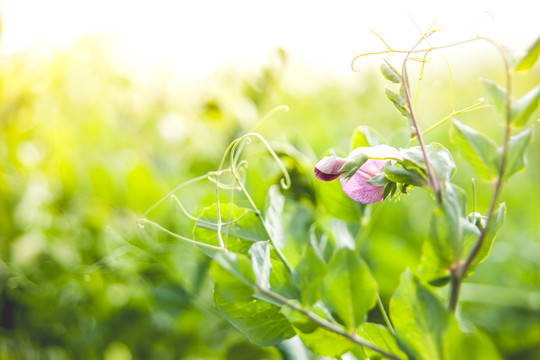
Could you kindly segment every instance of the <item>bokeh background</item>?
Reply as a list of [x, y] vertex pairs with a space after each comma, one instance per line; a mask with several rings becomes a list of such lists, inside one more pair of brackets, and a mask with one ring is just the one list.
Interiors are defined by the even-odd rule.
[[[358, 3], [340, 3], [334, 8], [305, 2], [259, 6], [243, 2], [224, 3], [202, 2], [194, 8], [182, 3], [174, 13], [171, 2], [96, 4], [55, 1], [47, 3], [25, 1], [2, 4], [2, 56], [0, 60], [0, 359], [282, 359], [277, 348], [256, 348], [219, 316], [212, 303], [207, 258], [196, 249], [162, 233], [136, 226], [141, 214], [180, 183], [216, 169], [227, 144], [252, 129], [262, 116], [280, 104], [291, 110], [277, 114], [256, 129], [278, 150], [292, 176], [293, 186], [287, 196], [317, 213], [340, 215], [315, 186], [311, 168], [329, 148], [342, 155], [349, 152], [351, 133], [359, 125], [373, 126], [396, 146], [403, 146], [403, 120], [384, 96], [384, 81], [377, 71], [381, 56], [356, 62], [357, 73], [349, 68], [353, 57], [363, 52], [381, 50], [381, 42], [367, 31], [372, 26], [397, 48], [411, 46], [436, 17], [424, 2], [413, 5], [411, 18], [403, 8], [374, 8]], [[527, 169], [513, 177], [504, 188], [501, 199], [507, 203], [507, 218], [490, 255], [463, 288], [461, 313], [489, 333], [507, 359], [540, 359], [540, 192], [540, 143], [536, 138], [529, 148]], [[415, 190], [400, 200], [377, 205], [370, 235], [361, 249], [380, 285], [384, 303], [390, 298], [405, 267], [417, 268], [432, 202], [423, 190]], [[415, 87], [419, 94], [417, 108], [424, 129], [454, 110], [466, 107], [484, 95], [478, 77], [487, 77], [502, 82], [505, 76], [495, 50], [475, 44], [430, 55], [423, 79]], [[440, 42], [459, 40], [479, 29], [514, 47], [525, 47], [537, 37], [532, 9], [519, 11], [520, 21], [511, 22], [520, 6], [491, 4], [494, 11], [487, 14], [482, 7], [460, 8], [459, 2], [442, 16]], [[261, 208], [268, 187], [279, 180], [279, 170], [269, 161], [256, 161], [248, 185]], [[440, 141], [452, 151], [459, 166], [455, 181], [470, 193], [473, 171], [458, 155], [447, 137], [448, 124], [429, 134], [427, 141]], [[492, 109], [481, 109], [458, 118], [500, 140], [501, 128]], [[155, 215], [161, 224], [189, 236], [193, 223], [171, 204], [165, 204]], [[180, 195], [194, 214], [210, 203], [211, 192], [201, 184]], [[539, 66], [525, 74], [516, 74], [514, 94], [521, 95], [540, 82]], [[478, 208], [486, 211], [490, 185], [477, 181]], [[453, 99], [447, 61], [450, 65], [453, 82]]]

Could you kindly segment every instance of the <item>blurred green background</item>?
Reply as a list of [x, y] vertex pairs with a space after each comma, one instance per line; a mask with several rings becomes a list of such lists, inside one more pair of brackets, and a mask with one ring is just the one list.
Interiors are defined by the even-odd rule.
[[[279, 113], [257, 129], [274, 144], [292, 175], [293, 186], [287, 195], [308, 208], [327, 213], [316, 195], [311, 167], [330, 147], [340, 154], [348, 154], [351, 132], [359, 125], [372, 125], [395, 146], [403, 146], [403, 120], [384, 96], [384, 81], [372, 65], [360, 74], [351, 71], [351, 82], [328, 79], [309, 91], [297, 91], [283, 82], [290, 75], [285, 54], [279, 50], [257, 74], [230, 70], [197, 87], [185, 87], [164, 74], [141, 83], [117, 68], [97, 41], [86, 39], [68, 52], [40, 59], [20, 56], [0, 60], [0, 359], [282, 359], [277, 348], [256, 348], [219, 316], [211, 300], [212, 283], [207, 274], [209, 260], [198, 250], [164, 234], [137, 226], [137, 218], [178, 184], [216, 169], [228, 143], [250, 130], [261, 117], [277, 105], [286, 104], [291, 111]], [[489, 257], [468, 281], [462, 293], [461, 314], [488, 332], [507, 359], [540, 359], [540, 191], [540, 141], [534, 140], [528, 152], [528, 168], [507, 182], [502, 195], [508, 209], [506, 221]], [[408, 196], [376, 206], [376, 219], [362, 251], [380, 285], [383, 301], [387, 303], [405, 267], [416, 269], [433, 202], [423, 190], [413, 190]], [[447, 73], [426, 70], [417, 106], [424, 129], [452, 111]], [[468, 106], [483, 95], [478, 75], [502, 81], [502, 70], [490, 64], [453, 65], [456, 109]], [[268, 187], [279, 180], [279, 170], [269, 161], [261, 161], [248, 184], [260, 206]], [[452, 151], [459, 166], [455, 181], [470, 193], [473, 170], [456, 155], [455, 148], [447, 140], [448, 123], [427, 136], [427, 141], [440, 141]], [[490, 108], [459, 116], [460, 120], [498, 138], [502, 132]], [[166, 204], [155, 214], [161, 224], [190, 237], [192, 223], [174, 207]], [[194, 214], [209, 204], [209, 187], [195, 185], [180, 195]], [[516, 74], [515, 94], [520, 95], [540, 81], [538, 67], [526, 74]], [[491, 186], [477, 182], [479, 211], [486, 211]]]

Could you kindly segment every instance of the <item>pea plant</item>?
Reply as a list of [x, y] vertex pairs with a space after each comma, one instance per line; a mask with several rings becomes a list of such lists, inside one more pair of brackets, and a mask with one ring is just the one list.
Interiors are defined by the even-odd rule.
[[[431, 32], [424, 35], [413, 48], [405, 51], [390, 49], [380, 53], [402, 53], [404, 58], [400, 66], [394, 67], [386, 60], [382, 62], [381, 72], [387, 83], [385, 94], [404, 119], [403, 125], [409, 132], [409, 147], [393, 148], [372, 127], [360, 126], [353, 135], [353, 149], [347, 157], [325, 156], [312, 167], [312, 186], [325, 187], [338, 180], [345, 195], [363, 205], [366, 214], [371, 204], [399, 198], [416, 187], [428, 192], [435, 203], [418, 268], [394, 275], [401, 280], [386, 309], [380, 298], [377, 284], [359, 250], [359, 241], [338, 221], [314, 224], [306, 232], [292, 237], [287, 233], [300, 231], [293, 221], [284, 222], [284, 214], [294, 213], [294, 203], [286, 195], [293, 183], [279, 153], [258, 132], [251, 132], [233, 141], [225, 152], [217, 170], [182, 184], [150, 209], [139, 221], [139, 226], [151, 225], [183, 241], [191, 243], [211, 258], [211, 275], [214, 281], [213, 299], [220, 314], [254, 344], [260, 346], [276, 345], [292, 359], [301, 358], [300, 352], [336, 358], [379, 359], [501, 359], [498, 350], [487, 335], [457, 313], [462, 284], [488, 255], [505, 216], [505, 205], [500, 198], [502, 188], [507, 179], [525, 167], [525, 154], [532, 137], [535, 122], [532, 116], [540, 102], [540, 84], [516, 100], [512, 93], [513, 73], [533, 68], [540, 53], [540, 38], [522, 56], [515, 56], [493, 40], [479, 36], [454, 44], [432, 48], [427, 40]], [[490, 105], [479, 103], [455, 112], [423, 132], [419, 126], [407, 69], [411, 57], [424, 58], [432, 51], [477, 41], [489, 42], [497, 49], [504, 64], [505, 83], [501, 85], [492, 80], [482, 79]], [[465, 191], [453, 182], [456, 166], [451, 153], [438, 142], [426, 143], [423, 135], [446, 122], [450, 122], [450, 139], [480, 177], [492, 186], [490, 201], [484, 213], [477, 209], [475, 197], [468, 199]], [[243, 150], [253, 141], [258, 141], [265, 147], [283, 174], [280, 183], [269, 187], [265, 205], [260, 209], [248, 188], [248, 162], [242, 159]], [[455, 119], [455, 115], [474, 110], [481, 106], [493, 107], [503, 130], [502, 140], [499, 144], [480, 131]], [[173, 201], [194, 224], [191, 237], [178, 234], [149, 219], [149, 213], [165, 201]], [[215, 190], [215, 202], [196, 217], [188, 212], [178, 191], [199, 182], [210, 182]], [[367, 321], [369, 312], [377, 306], [382, 313], [381, 323]], [[449, 290], [445, 300], [440, 296], [443, 286]], [[364, 218], [357, 218], [358, 224], [365, 225]], [[300, 153], [296, 161], [306, 163]], [[400, 206], [395, 201], [385, 206]], [[294, 337], [302, 341], [286, 341]]]

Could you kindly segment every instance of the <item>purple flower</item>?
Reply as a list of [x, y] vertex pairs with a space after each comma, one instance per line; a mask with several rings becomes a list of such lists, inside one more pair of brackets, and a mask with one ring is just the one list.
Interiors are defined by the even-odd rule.
[[[379, 145], [371, 147], [359, 147], [352, 151], [347, 158], [341, 158], [334, 156], [325, 157], [316, 164], [314, 171], [315, 175], [319, 180], [326, 181], [331, 181], [341, 177], [340, 181], [344, 192], [352, 199], [363, 204], [371, 204], [383, 200], [383, 196], [384, 186], [374, 186], [367, 181], [385, 172], [383, 169], [387, 162], [393, 160], [403, 160], [399, 150], [386, 145]], [[345, 173], [339, 170], [348, 162], [352, 161], [361, 154], [365, 155], [369, 158], [356, 172], [353, 176], [348, 179], [341, 176]]]

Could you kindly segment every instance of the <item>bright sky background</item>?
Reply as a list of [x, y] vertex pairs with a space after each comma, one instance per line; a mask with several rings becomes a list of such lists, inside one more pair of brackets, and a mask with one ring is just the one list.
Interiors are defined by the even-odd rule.
[[310, 71], [329, 72], [338, 76], [350, 74], [350, 61], [359, 53], [384, 49], [383, 44], [368, 32], [373, 28], [395, 48], [409, 48], [418, 38], [420, 34], [412, 19], [425, 31], [433, 22], [442, 30], [441, 36], [450, 42], [473, 36], [478, 33], [518, 47], [527, 47], [540, 33], [540, 2], [536, 0], [514, 0], [510, 1], [486, 0], [420, 1], [392, 0], [380, 1], [344, 0], [326, 1], [282, 0], [266, 1], [244, 0], [137, 1], [105, 0], [84, 1], [70, 0], [3, 0], [0, 4], [3, 31], [0, 52], [6, 54], [21, 52], [40, 52], [51, 48], [67, 49], [87, 34], [97, 35], [110, 39], [115, 49], [125, 58], [128, 67], [137, 72], [151, 72], [166, 66], [180, 77], [193, 79], [209, 75], [226, 66], [256, 67], [265, 62], [277, 45], [287, 51], [293, 62], [309, 64]]

